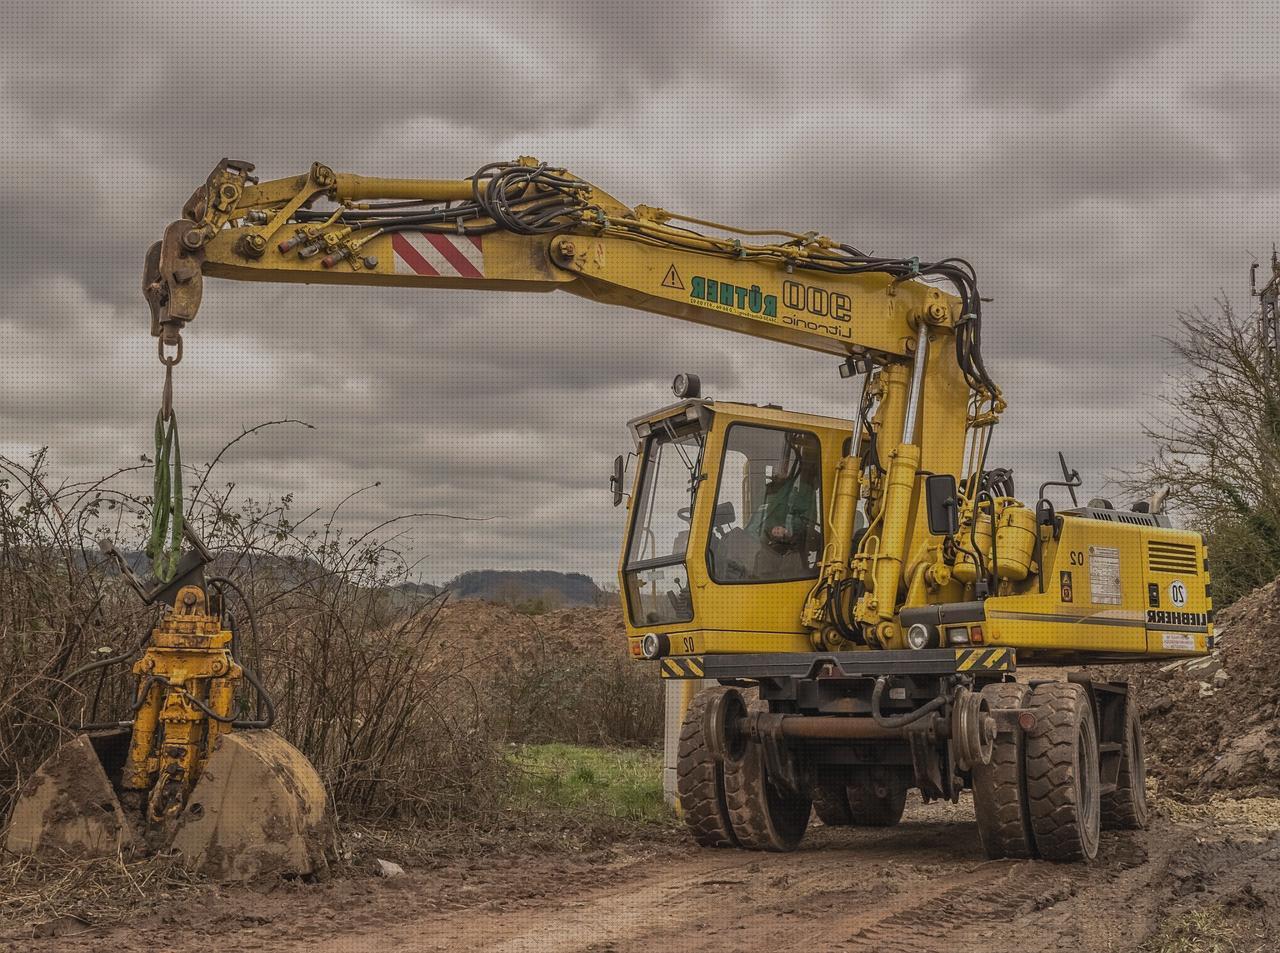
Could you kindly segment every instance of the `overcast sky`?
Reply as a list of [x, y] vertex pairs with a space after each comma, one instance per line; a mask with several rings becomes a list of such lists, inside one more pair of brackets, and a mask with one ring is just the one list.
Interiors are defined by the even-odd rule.
[[[353, 172], [438, 178], [466, 175], [484, 163], [528, 153], [567, 167], [629, 204], [648, 203], [745, 226], [818, 230], [877, 253], [970, 258], [987, 296], [986, 358], [1011, 403], [993, 454], [1016, 469], [1024, 497], [1054, 468], [1057, 448], [1086, 474], [1086, 493], [1149, 452], [1140, 433], [1174, 367], [1163, 342], [1178, 309], [1209, 305], [1221, 289], [1244, 305], [1249, 261], [1280, 237], [1280, 63], [1275, 2], [782, 3], [604, 0], [448, 4], [427, 2], [99, 2], [5, 4], [0, 41], [0, 453], [19, 456], [48, 444], [56, 476], [83, 477], [129, 463], [149, 447], [160, 377], [139, 284], [143, 254], [222, 155], [251, 160], [268, 179], [303, 172], [313, 160]], [[353, 529], [402, 511], [433, 510], [498, 517], [488, 523], [419, 522], [410, 538], [428, 580], [475, 568], [558, 568], [612, 580], [623, 520], [604, 490], [611, 456], [628, 448], [625, 420], [665, 402], [676, 370], [700, 372], [709, 395], [846, 415], [853, 395], [829, 358], [559, 295], [255, 286], [210, 280], [177, 378], [185, 460], [203, 462], [243, 427], [277, 417], [302, 417], [317, 429], [281, 428], [237, 446], [222, 474], [262, 498], [292, 492], [303, 511], [380, 480], [344, 510]]]

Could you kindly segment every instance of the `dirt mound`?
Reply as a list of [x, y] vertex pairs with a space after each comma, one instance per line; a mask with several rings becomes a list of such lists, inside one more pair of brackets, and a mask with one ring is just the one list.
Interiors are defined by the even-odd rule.
[[[1122, 673], [1138, 684], [1151, 775], [1161, 781], [1162, 790], [1190, 800], [1204, 800], [1216, 792], [1236, 796], [1280, 796], [1280, 584], [1280, 579], [1251, 593], [1217, 615], [1218, 648], [1210, 657], [1155, 666], [1125, 666]], [[1116, 678], [1117, 668], [1101, 670], [1107, 676]]]
[[549, 642], [552, 647], [608, 655], [626, 656], [628, 647], [620, 609], [616, 606], [602, 607], [577, 606], [531, 614], [519, 611], [509, 605], [475, 600], [450, 600], [443, 606], [435, 622], [438, 639], [462, 652], [503, 655], [525, 652]]
[[432, 631], [441, 656], [464, 668], [488, 727], [504, 740], [518, 742], [561, 742], [609, 745], [654, 745], [662, 738], [662, 683], [653, 667], [631, 659], [619, 607], [575, 607], [528, 614], [506, 605], [472, 601], [449, 602], [442, 607]]

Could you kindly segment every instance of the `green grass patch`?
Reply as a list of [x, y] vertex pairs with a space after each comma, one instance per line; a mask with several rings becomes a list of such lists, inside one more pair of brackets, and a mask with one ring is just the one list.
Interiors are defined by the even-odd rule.
[[515, 808], [533, 811], [563, 812], [584, 818], [599, 817], [640, 823], [670, 825], [675, 815], [663, 800], [661, 753], [650, 749], [614, 749], [551, 743], [520, 746], [510, 755], [517, 770], [512, 796]]

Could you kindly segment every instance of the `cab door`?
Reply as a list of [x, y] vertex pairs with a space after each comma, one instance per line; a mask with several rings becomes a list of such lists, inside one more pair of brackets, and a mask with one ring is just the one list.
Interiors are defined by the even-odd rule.
[[706, 521], [702, 563], [694, 572], [698, 625], [710, 641], [705, 651], [803, 650], [808, 644], [769, 637], [805, 635], [799, 619], [806, 597], [818, 578], [824, 543], [826, 467], [819, 432], [802, 427], [737, 419], [713, 430], [708, 466], [712, 484], [700, 513]]

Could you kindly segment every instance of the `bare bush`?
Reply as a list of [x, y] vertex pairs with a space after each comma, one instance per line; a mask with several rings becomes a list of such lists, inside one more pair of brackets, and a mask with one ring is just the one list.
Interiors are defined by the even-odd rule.
[[[391, 522], [362, 535], [345, 535], [336, 524], [337, 508], [320, 523], [316, 512], [294, 522], [289, 497], [267, 504], [253, 500], [233, 501], [234, 485], [207, 493], [211, 466], [197, 475], [189, 517], [218, 555], [208, 574], [226, 579], [238, 632], [240, 654], [269, 688], [281, 717], [275, 727], [311, 759], [327, 782], [339, 811], [369, 819], [410, 818], [437, 821], [478, 817], [495, 809], [507, 768], [462, 657], [440, 649], [432, 634], [441, 599], [421, 600], [399, 590], [412, 568], [392, 544], [378, 536]], [[94, 537], [107, 532], [122, 550], [141, 550], [147, 504], [112, 488], [112, 477], [86, 485], [50, 485], [42, 453], [27, 464], [0, 458], [0, 814], [5, 811], [17, 787], [58, 742], [83, 722], [125, 717], [133, 685], [126, 663], [84, 685], [71, 678], [83, 663], [140, 645], [159, 611], [145, 606], [96, 553]]]
[[626, 643], [616, 611], [592, 613], [600, 622], [597, 632], [565, 633], [558, 624], [556, 614], [538, 616], [533, 622], [534, 629], [504, 656], [503, 664], [494, 668], [485, 684], [486, 705], [498, 731], [512, 741], [528, 743], [559, 742], [594, 745], [657, 745], [662, 737], [663, 715], [662, 685], [649, 665], [638, 665], [626, 655]]
[[1181, 332], [1172, 343], [1184, 366], [1160, 422], [1146, 431], [1159, 450], [1129, 487], [1147, 494], [1168, 486], [1173, 504], [1206, 532], [1214, 573], [1214, 601], [1221, 607], [1280, 574], [1280, 381], [1275, 354], [1263, 343], [1255, 316], [1241, 317], [1224, 298], [1212, 312], [1197, 311], [1180, 315]]
[[107, 486], [116, 475], [89, 484], [48, 485], [43, 452], [26, 464], [0, 457], [0, 810], [8, 803], [20, 781], [65, 733], [67, 725], [80, 722], [93, 698], [106, 705], [120, 701], [119, 686], [96, 682], [88, 686], [66, 683], [75, 669], [107, 647], [137, 644], [152, 614], [125, 588], [89, 569], [98, 559], [88, 527], [113, 519], [118, 525], [128, 520], [127, 499]]

